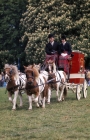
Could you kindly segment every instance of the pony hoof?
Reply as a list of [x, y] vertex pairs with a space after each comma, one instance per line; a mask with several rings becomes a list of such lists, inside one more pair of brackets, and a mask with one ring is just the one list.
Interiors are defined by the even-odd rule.
[[24, 105], [19, 105], [20, 108], [24, 107], [22, 106]]
[[43, 109], [45, 109], [45, 106], [42, 106]]
[[47, 104], [50, 104], [50, 102], [47, 102]]
[[31, 111], [33, 109], [28, 109], [28, 111]]
[[12, 108], [12, 111], [16, 111], [17, 110]]
[[58, 100], [58, 102], [62, 102], [62, 100]]

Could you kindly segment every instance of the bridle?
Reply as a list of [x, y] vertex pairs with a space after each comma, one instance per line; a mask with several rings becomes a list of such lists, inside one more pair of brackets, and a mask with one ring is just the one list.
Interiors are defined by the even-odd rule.
[[[35, 80], [35, 79], [34, 75], [33, 70], [31, 74], [33, 75], [29, 76], [27, 75], [27, 71], [26, 73], [27, 83], [29, 85], [33, 85], [33, 84]], [[32, 81], [29, 80], [32, 79]]]
[[7, 73], [8, 78], [8, 82], [12, 80], [12, 78], [11, 80], [12, 76], [14, 73], [13, 69], [12, 69], [8, 72], [6, 71], [4, 72], [6, 76]]

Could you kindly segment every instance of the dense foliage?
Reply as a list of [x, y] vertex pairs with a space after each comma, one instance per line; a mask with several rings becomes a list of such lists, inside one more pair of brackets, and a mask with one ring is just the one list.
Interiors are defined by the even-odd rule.
[[24, 60], [24, 48], [22, 44], [22, 42], [20, 42], [21, 37], [23, 34], [23, 28], [22, 31], [20, 25], [19, 27], [20, 21], [20, 17], [21, 19], [22, 14], [26, 9], [26, 0], [0, 0], [0, 68], [2, 68], [4, 64], [5, 63], [9, 63], [9, 64], [13, 63], [12, 64], [17, 62], [18, 60], [19, 59]]
[[27, 11], [23, 14], [23, 18], [21, 19], [21, 23], [25, 28], [25, 32], [23, 38], [22, 36], [22, 40], [27, 37], [28, 38], [28, 42], [26, 48], [26, 56], [28, 63], [30, 63], [37, 62], [35, 63], [42, 62], [44, 59], [45, 54], [44, 51], [45, 45], [47, 41], [47, 39], [48, 33], [54, 32], [53, 33], [55, 34], [56, 40], [59, 40], [61, 34], [66, 34], [67, 38], [67, 39], [71, 44], [73, 49], [77, 49], [82, 51], [86, 53], [90, 57], [89, 53], [90, 49], [90, 33], [89, 28], [90, 30], [90, 24], [89, 20], [90, 16], [90, 4], [89, 0], [83, 0], [75, 1], [69, 0], [71, 1], [65, 0], [33, 0], [28, 0], [29, 4], [27, 8]]
[[48, 40], [47, 37], [49, 33], [54, 33], [55, 35], [55, 40], [60, 41], [61, 34], [65, 34], [67, 38], [67, 39], [71, 44], [73, 49], [77, 49], [83, 51], [89, 59], [90, 57], [90, 22], [89, 23], [90, 15], [90, 0], [78, 0], [78, 2], [73, 0], [20, 0], [0, 0], [0, 53], [0, 70], [4, 65], [6, 63], [13, 64], [14, 62], [18, 63], [18, 59], [19, 60], [22, 67], [24, 63], [25, 64], [38, 63], [43, 62], [45, 57], [45, 53], [44, 49], [46, 44]]

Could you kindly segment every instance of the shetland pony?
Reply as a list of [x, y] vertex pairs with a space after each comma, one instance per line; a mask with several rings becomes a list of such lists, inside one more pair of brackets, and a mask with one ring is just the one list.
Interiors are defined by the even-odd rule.
[[[67, 95], [66, 82], [66, 73], [64, 71], [60, 71], [56, 69], [56, 67], [55, 63], [51, 60], [50, 60], [48, 61], [47, 62], [47, 69], [49, 73], [49, 78], [47, 79], [52, 81], [50, 83], [49, 81], [49, 86], [52, 90], [53, 87], [56, 91], [57, 100], [59, 101], [63, 101], [64, 100], [66, 95]], [[48, 100], [50, 101], [50, 97]]]
[[[35, 67], [42, 76], [46, 79], [46, 80], [47, 85], [49, 83], [48, 78], [49, 78], [49, 74], [45, 69], [45, 67], [42, 68], [40, 63], [38, 64], [34, 64], [33, 67]], [[48, 85], [48, 89], [47, 100], [47, 104], [50, 104], [51, 90], [51, 89]]]
[[32, 97], [33, 93], [35, 95], [34, 102], [35, 102], [37, 107], [42, 106], [44, 109], [45, 107], [45, 100], [47, 96], [48, 85], [46, 84], [46, 80], [44, 76], [43, 78], [43, 75], [38, 72], [37, 67], [36, 69], [34, 65], [31, 65], [27, 67], [24, 66], [27, 79], [26, 86], [26, 90], [29, 100], [29, 110], [33, 109], [32, 108], [32, 99], [33, 101]]
[[[9, 102], [10, 100], [13, 105], [12, 109], [15, 110], [17, 105], [17, 98], [19, 94], [20, 102], [20, 106], [22, 106], [23, 105], [22, 100], [22, 94], [24, 91], [26, 83], [26, 75], [23, 73], [18, 72], [18, 70], [16, 66], [14, 65], [5, 64], [4, 68], [5, 76], [5, 80], [7, 83], [6, 89], [8, 92], [9, 100]], [[14, 97], [12, 100], [12, 95], [14, 95]]]

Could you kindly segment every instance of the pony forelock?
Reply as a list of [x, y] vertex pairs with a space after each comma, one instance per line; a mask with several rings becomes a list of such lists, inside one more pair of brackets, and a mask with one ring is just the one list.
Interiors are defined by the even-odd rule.
[[8, 69], [13, 70], [15, 75], [20, 75], [18, 73], [18, 69], [16, 65], [13, 65], [5, 64], [4, 69]]
[[39, 75], [38, 69], [32, 65], [30, 65], [26, 68], [25, 72], [30, 71], [32, 71], [33, 72], [35, 77], [38, 77]]

